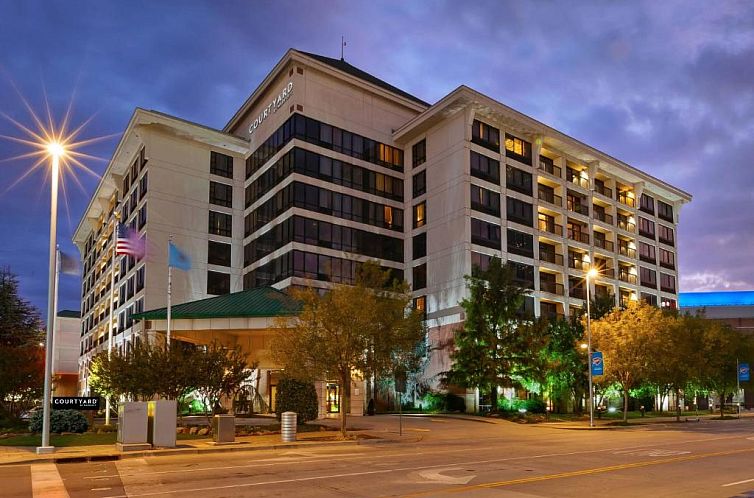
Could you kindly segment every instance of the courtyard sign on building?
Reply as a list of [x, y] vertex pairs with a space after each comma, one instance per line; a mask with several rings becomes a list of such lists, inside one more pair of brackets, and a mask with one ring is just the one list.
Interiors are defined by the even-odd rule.
[[260, 114], [249, 126], [249, 135], [253, 134], [260, 124], [270, 115], [276, 112], [288, 99], [291, 96], [293, 88], [293, 82], [291, 81], [282, 90]]

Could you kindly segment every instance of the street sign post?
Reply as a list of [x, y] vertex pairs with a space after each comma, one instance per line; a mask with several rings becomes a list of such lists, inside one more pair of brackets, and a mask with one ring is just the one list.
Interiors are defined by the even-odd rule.
[[591, 356], [590, 363], [592, 376], [600, 376], [604, 375], [604, 370], [603, 353], [599, 351], [592, 351]]

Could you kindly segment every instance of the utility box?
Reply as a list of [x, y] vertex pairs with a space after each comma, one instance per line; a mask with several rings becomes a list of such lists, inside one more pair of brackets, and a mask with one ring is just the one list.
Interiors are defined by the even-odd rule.
[[231, 443], [235, 442], [235, 417], [232, 415], [215, 415], [213, 419], [213, 441], [216, 443]]
[[297, 434], [297, 414], [294, 412], [283, 412], [281, 416], [281, 437], [283, 442], [295, 442]]
[[119, 450], [124, 451], [149, 449], [151, 446], [148, 442], [148, 420], [147, 403], [143, 402], [125, 402], [118, 405], [118, 420], [117, 441], [116, 445]]
[[176, 446], [177, 410], [177, 404], [176, 400], [157, 400], [148, 402], [148, 441], [154, 447], [172, 448]]

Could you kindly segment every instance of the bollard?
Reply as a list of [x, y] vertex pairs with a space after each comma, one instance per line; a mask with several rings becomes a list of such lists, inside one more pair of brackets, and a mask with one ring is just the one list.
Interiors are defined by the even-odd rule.
[[281, 436], [283, 442], [296, 442], [297, 418], [297, 414], [294, 412], [283, 412], [281, 418]]

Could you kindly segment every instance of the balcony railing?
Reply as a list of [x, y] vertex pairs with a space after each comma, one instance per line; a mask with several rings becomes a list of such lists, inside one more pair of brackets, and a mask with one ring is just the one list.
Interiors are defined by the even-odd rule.
[[584, 271], [588, 271], [590, 264], [578, 258], [573, 257], [569, 257], [568, 262], [568, 267], [574, 269]]
[[635, 198], [633, 197], [629, 197], [626, 192], [619, 192], [618, 195], [618, 201], [621, 203], [631, 207], [635, 207]]
[[594, 218], [607, 224], [612, 225], [613, 223], [613, 219], [612, 215], [602, 212], [594, 210], [593, 213]]
[[586, 178], [580, 176], [574, 175], [566, 175], [568, 176], [567, 181], [568, 179], [568, 182], [572, 183], [584, 189], [588, 189], [589, 187], [589, 180]]
[[611, 189], [603, 185], [595, 184], [595, 189], [594, 187], [595, 192], [596, 192], [602, 195], [611, 199], [612, 199], [613, 194]]
[[644, 262], [653, 263], [651, 264], [656, 264], [657, 260], [656, 261], [656, 256], [652, 255], [652, 256], [640, 253], [640, 260]]
[[539, 257], [540, 261], [549, 262], [557, 265], [562, 267], [564, 259], [563, 256], [552, 251], [542, 251], [540, 248]]
[[588, 244], [589, 242], [589, 234], [585, 232], [576, 231], [571, 228], [567, 229], [567, 235], [568, 239]]
[[624, 282], [631, 284], [637, 284], [638, 278], [637, 280], [637, 275], [635, 274], [630, 273], [624, 270], [620, 270], [618, 275], [618, 279]]
[[672, 246], [674, 246], [674, 239], [672, 238], [668, 238], [661, 235], [658, 238], [658, 240], [662, 243]]
[[640, 227], [638, 233], [642, 236], [653, 239], [655, 238], [655, 233], [656, 232], [652, 231], [645, 230]]
[[571, 298], [584, 299], [585, 299], [585, 288], [583, 287], [570, 287], [569, 290], [569, 295]]
[[589, 216], [589, 209], [587, 205], [579, 203], [574, 202], [569, 199], [567, 202], [567, 206], [568, 210], [574, 212], [587, 216]]
[[564, 295], [564, 288], [563, 284], [558, 283], [550, 281], [540, 279], [540, 291], [560, 295]]
[[563, 227], [553, 222], [548, 221], [540, 219], [538, 221], [538, 226], [539, 230], [544, 231], [558, 235], [562, 237], [563, 231]]
[[661, 291], [671, 293], [675, 293], [676, 291], [675, 287], [663, 286], [662, 284], [660, 287]]
[[656, 290], [657, 288], [657, 281], [655, 280], [641, 280], [641, 286], [649, 288]]
[[608, 278], [612, 279], [615, 278], [615, 270], [612, 268], [598, 268], [598, 278]]
[[625, 245], [620, 245], [619, 243], [618, 251], [620, 255], [630, 258], [636, 258], [636, 250]]
[[670, 269], [675, 270], [675, 266], [674, 262], [660, 261], [660, 266]]
[[546, 202], [557, 206], [562, 208], [562, 197], [557, 195], [549, 191], [540, 189], [538, 192], [538, 198]]
[[594, 246], [597, 247], [601, 248], [607, 250], [605, 251], [613, 252], [614, 248], [614, 243], [608, 240], [602, 239], [595, 237], [594, 240]]
[[540, 156], [539, 169], [551, 175], [561, 178], [562, 176], [562, 169], [554, 164], [551, 159], [544, 156]]
[[618, 228], [635, 234], [636, 228], [635, 224], [628, 221], [624, 219], [618, 218], [617, 223]]

